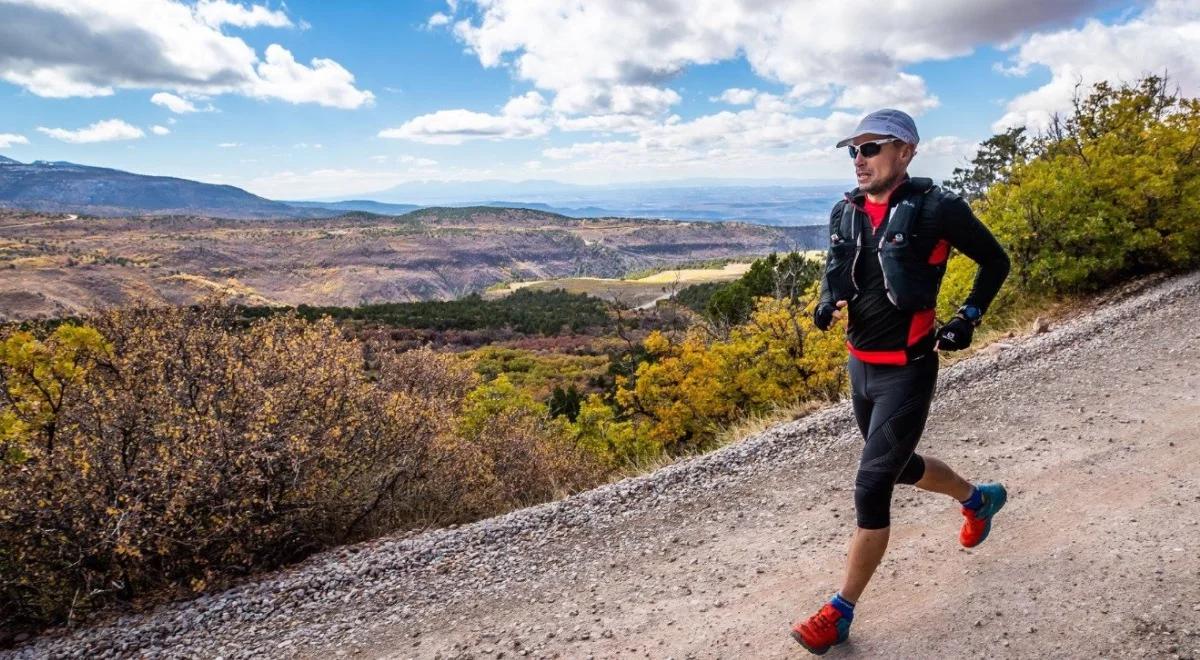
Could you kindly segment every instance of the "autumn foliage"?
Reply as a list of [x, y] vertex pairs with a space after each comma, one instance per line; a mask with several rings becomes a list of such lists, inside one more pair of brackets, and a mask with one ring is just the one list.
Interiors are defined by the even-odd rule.
[[563, 495], [597, 479], [590, 455], [561, 440], [539, 410], [491, 406], [468, 362], [424, 349], [394, 354], [343, 336], [333, 321], [277, 316], [237, 329], [230, 312], [211, 304], [193, 309], [138, 308], [107, 313], [82, 326], [69, 324], [29, 332], [9, 330], [0, 335], [0, 606], [4, 620], [65, 620], [113, 597], [126, 600], [169, 587], [205, 588], [237, 574], [290, 561], [323, 547], [402, 528], [474, 519]]
[[811, 310], [813, 291], [807, 296], [796, 301], [769, 297], [757, 298], [748, 321], [731, 329], [727, 337], [714, 337], [698, 324], [676, 341], [656, 330], [643, 342], [652, 359], [640, 364], [633, 378], [621, 378], [618, 383], [617, 400], [626, 410], [635, 411], [647, 419], [646, 436], [673, 453], [708, 449], [720, 428], [748, 415], [765, 413], [778, 406], [813, 400], [836, 400], [845, 386], [845, 359], [844, 336], [840, 330], [821, 332], [812, 325]]

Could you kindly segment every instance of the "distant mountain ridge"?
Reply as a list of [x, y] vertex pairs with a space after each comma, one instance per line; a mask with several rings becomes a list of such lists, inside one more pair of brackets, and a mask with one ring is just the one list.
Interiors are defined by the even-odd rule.
[[618, 217], [721, 221], [736, 220], [776, 226], [802, 226], [820, 224], [844, 187], [832, 184], [814, 185], [781, 179], [751, 185], [743, 180], [714, 181], [694, 179], [655, 183], [580, 185], [547, 180], [507, 181], [424, 181], [403, 183], [365, 199], [301, 201], [279, 201], [267, 199], [234, 186], [205, 183], [174, 177], [136, 174], [120, 170], [61, 161], [24, 163], [0, 155], [0, 207], [50, 213], [71, 213], [110, 217], [150, 215], [196, 215], [235, 219], [328, 217], [351, 211], [397, 216], [420, 208], [480, 206], [534, 209], [576, 218]]
[[329, 215], [321, 210], [303, 209], [263, 198], [231, 185], [209, 184], [173, 177], [136, 174], [114, 169], [81, 165], [67, 162], [36, 161], [26, 164], [0, 156], [0, 207], [59, 213], [69, 212], [108, 216], [154, 214], [191, 214], [233, 218], [260, 218]]

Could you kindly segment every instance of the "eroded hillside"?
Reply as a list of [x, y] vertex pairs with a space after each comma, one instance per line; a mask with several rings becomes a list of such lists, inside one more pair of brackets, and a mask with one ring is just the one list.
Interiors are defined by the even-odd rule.
[[811, 247], [820, 231], [811, 227], [771, 227], [742, 223], [715, 223], [625, 219], [578, 219], [523, 209], [471, 208], [463, 209], [424, 209], [400, 217], [356, 213], [322, 220], [231, 220], [186, 216], [119, 218], [114, 219], [8, 212], [0, 217], [0, 320], [75, 314], [102, 306], [145, 302], [188, 303], [217, 292], [248, 304], [337, 305], [455, 298], [498, 282], [583, 275], [610, 277], [649, 267], [723, 257], [752, 256]]

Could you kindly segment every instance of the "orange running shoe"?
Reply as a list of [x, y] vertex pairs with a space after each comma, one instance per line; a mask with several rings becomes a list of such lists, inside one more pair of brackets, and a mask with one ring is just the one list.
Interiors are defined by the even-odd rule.
[[964, 506], [962, 510], [965, 520], [960, 531], [960, 542], [964, 547], [971, 548], [980, 544], [988, 537], [991, 528], [992, 518], [1004, 505], [1007, 499], [1007, 492], [1003, 485], [998, 483], [985, 483], [977, 486], [982, 496], [983, 502], [982, 506], [977, 510], [970, 509]]
[[822, 655], [832, 647], [845, 641], [848, 637], [851, 621], [845, 618], [839, 610], [831, 603], [826, 603], [817, 613], [802, 622], [796, 622], [791, 631], [791, 636], [806, 649], [815, 655]]

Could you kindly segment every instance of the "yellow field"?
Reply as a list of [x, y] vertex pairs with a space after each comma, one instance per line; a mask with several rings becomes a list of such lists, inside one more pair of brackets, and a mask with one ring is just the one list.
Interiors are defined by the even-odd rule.
[[737, 279], [749, 270], [751, 262], [730, 263], [719, 269], [681, 269], [665, 271], [634, 280], [628, 281], [650, 284], [663, 284], [677, 282], [691, 284], [705, 282]]
[[690, 285], [707, 282], [736, 280], [749, 270], [751, 262], [728, 263], [723, 268], [699, 269], [678, 269], [660, 272], [642, 278], [629, 280], [592, 277], [574, 277], [509, 283], [506, 287], [489, 290], [483, 296], [488, 299], [502, 297], [516, 290], [529, 287], [538, 290], [563, 289], [571, 293], [582, 293], [608, 300], [619, 301], [632, 306], [640, 307], [653, 305], [655, 301], [666, 298], [677, 290]]

